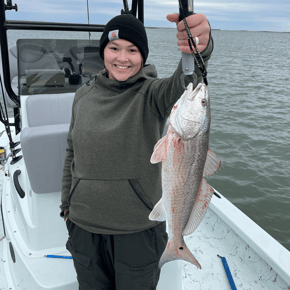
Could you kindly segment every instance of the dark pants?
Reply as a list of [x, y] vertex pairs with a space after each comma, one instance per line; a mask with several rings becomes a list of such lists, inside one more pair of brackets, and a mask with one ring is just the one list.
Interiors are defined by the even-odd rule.
[[67, 248], [72, 254], [80, 290], [155, 290], [159, 279], [160, 271], [158, 267], [158, 263], [167, 243], [168, 235], [167, 237], [165, 222], [147, 230], [133, 234], [115, 235], [108, 235], [94, 234], [84, 230], [68, 219], [67, 226], [69, 233], [69, 238], [67, 244]]

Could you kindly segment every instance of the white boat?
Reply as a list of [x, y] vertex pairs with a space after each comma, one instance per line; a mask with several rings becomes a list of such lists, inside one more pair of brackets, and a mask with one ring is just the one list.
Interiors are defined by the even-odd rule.
[[[1, 247], [0, 256], [0, 289], [59, 290], [71, 290], [78, 289], [75, 270], [71, 259], [47, 258], [46, 255], [71, 256], [65, 247], [68, 236], [65, 224], [59, 217], [61, 179], [66, 147], [66, 137], [71, 115], [71, 106], [76, 88], [85, 83], [99, 70], [97, 49], [99, 41], [46, 39], [40, 40], [26, 39], [20, 40], [5, 51], [2, 47], [8, 44], [1, 34], [1, 49], [3, 68], [1, 72], [7, 105], [20, 115], [21, 123], [19, 117], [9, 119], [9, 124], [15, 124], [11, 135], [14, 143], [21, 142], [14, 148], [22, 150], [3, 162], [0, 172], [2, 183], [1, 210], [3, 226], [0, 230]], [[290, 289], [290, 252], [216, 191], [208, 210], [199, 228], [192, 234], [186, 237], [186, 243], [202, 266], [201, 270], [186, 262], [176, 261], [165, 264], [162, 269], [158, 290], [172, 289], [176, 290], [201, 289], [231, 289], [222, 261], [217, 255], [226, 258], [237, 288], [242, 289]], [[0, 146], [9, 154], [11, 150], [8, 136], [4, 132], [0, 139]], [[30, 23], [20, 24], [28, 29], [38, 26], [45, 30], [48, 23]], [[74, 29], [101, 29], [103, 27], [74, 25]], [[17, 29], [18, 22], [8, 21], [5, 28]], [[4, 0], [0, 0], [1, 15], [3, 20]], [[50, 24], [50, 29], [61, 29], [59, 24]], [[7, 56], [9, 55], [10, 69], [7, 73]], [[7, 75], [10, 71], [12, 81], [7, 82]], [[0, 123], [0, 132], [5, 131], [4, 125]], [[4, 21], [0, 27], [2, 33]], [[48, 51], [47, 47], [54, 48]]]

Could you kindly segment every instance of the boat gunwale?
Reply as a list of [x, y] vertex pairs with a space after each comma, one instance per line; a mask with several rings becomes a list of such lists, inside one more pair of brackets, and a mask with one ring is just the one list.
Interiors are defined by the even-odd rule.
[[240, 210], [226, 198], [216, 190], [215, 190], [221, 197], [220, 199], [214, 195], [209, 205], [210, 209], [214, 212], [232, 229], [265, 261], [268, 265], [274, 269], [277, 273], [286, 283], [290, 285], [290, 252], [281, 244], [251, 219]]

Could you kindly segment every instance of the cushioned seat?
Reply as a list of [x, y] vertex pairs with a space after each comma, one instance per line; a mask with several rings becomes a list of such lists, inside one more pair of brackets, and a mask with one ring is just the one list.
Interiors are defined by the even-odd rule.
[[35, 193], [42, 193], [57, 192], [61, 190], [61, 186], [64, 162], [67, 144], [67, 135], [71, 116], [72, 104], [75, 93], [65, 93], [67, 94], [47, 95], [37, 95], [28, 97], [26, 101], [28, 123], [29, 127], [24, 128], [21, 132], [21, 142], [23, 154], [28, 174], [32, 189]]
[[21, 141], [24, 158], [27, 169], [30, 182], [32, 188], [35, 193], [42, 193], [57, 192], [61, 190], [61, 183], [63, 166], [64, 166], [65, 153], [67, 142], [66, 142], [69, 124], [62, 124], [58, 125], [53, 125], [37, 127], [28, 127], [24, 129], [21, 135]]
[[70, 123], [71, 117], [72, 104], [74, 96], [74, 93], [66, 93], [62, 94], [49, 94], [37, 95], [29, 96], [26, 101], [28, 123], [29, 127], [33, 127], [50, 125], [59, 124], [65, 124]]

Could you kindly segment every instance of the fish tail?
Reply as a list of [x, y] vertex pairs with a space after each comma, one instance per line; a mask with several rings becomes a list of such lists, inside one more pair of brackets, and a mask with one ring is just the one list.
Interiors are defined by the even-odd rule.
[[175, 260], [183, 260], [189, 262], [193, 264], [198, 268], [201, 269], [201, 266], [197, 260], [190, 251], [188, 247], [187, 247], [185, 243], [180, 247], [177, 247], [168, 243], [166, 248], [163, 254], [160, 259], [159, 264], [159, 268], [160, 268], [166, 263]]

